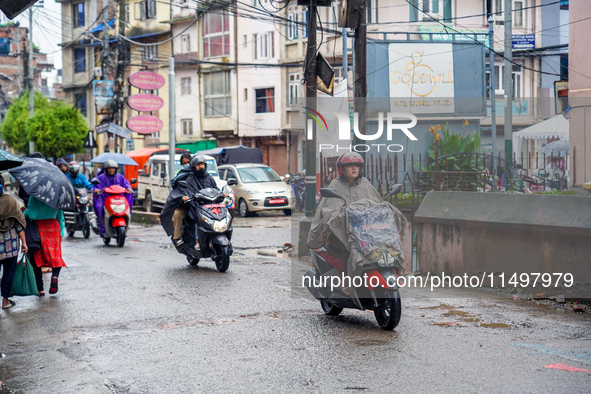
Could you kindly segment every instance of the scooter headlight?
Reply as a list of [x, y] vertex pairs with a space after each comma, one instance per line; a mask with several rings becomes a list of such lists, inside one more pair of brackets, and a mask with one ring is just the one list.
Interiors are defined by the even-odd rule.
[[111, 208], [113, 212], [118, 214], [122, 214], [124, 213], [126, 208], [125, 205], [121, 204], [116, 204], [118, 205], [111, 205]]
[[216, 221], [213, 226], [214, 231], [219, 232], [223, 232], [227, 231], [228, 227], [227, 221], [223, 220], [225, 221]]
[[82, 204], [87, 204], [88, 202], [88, 197], [84, 196], [86, 197], [81, 197], [79, 198], [79, 202]]

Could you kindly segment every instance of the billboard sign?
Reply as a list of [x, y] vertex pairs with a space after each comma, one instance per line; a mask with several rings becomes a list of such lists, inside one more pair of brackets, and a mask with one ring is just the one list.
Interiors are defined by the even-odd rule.
[[147, 112], [156, 111], [163, 107], [164, 102], [163, 99], [158, 96], [151, 94], [144, 93], [138, 94], [129, 97], [128, 102], [129, 107], [137, 111], [142, 111]]
[[445, 43], [427, 44], [403, 43], [393, 43], [388, 45], [389, 65], [389, 90], [390, 96], [393, 100], [393, 109], [402, 108], [413, 113], [454, 113], [454, 74], [453, 45]]
[[132, 130], [140, 134], [152, 134], [157, 132], [161, 130], [163, 126], [162, 121], [156, 117], [149, 115], [138, 115], [130, 118], [127, 122], [127, 127]]
[[114, 97], [114, 90], [115, 82], [106, 80], [93, 80], [93, 96], [98, 97], [96, 96], [105, 97]]
[[164, 86], [165, 82], [164, 77], [156, 73], [148, 71], [140, 71], [134, 73], [129, 76], [129, 82], [131, 85], [140, 89], [149, 90], [155, 90], [160, 88]]

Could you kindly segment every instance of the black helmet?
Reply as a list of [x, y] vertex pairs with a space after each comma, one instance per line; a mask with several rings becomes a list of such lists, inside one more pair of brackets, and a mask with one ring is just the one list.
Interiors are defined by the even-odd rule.
[[105, 161], [103, 167], [105, 171], [109, 168], [114, 168], [118, 169], [118, 165], [114, 160], [110, 159], [109, 159]]
[[[190, 162], [190, 166], [193, 172], [200, 176], [204, 175], [207, 170], [207, 160], [204, 155], [197, 155], [193, 156]], [[205, 168], [202, 170], [196, 170], [195, 167], [196, 166], [201, 163], [205, 163]]]
[[69, 165], [68, 170], [70, 174], [71, 174], [73, 178], [76, 178], [79, 172], [80, 167], [78, 163], [74, 161], [72, 161]]

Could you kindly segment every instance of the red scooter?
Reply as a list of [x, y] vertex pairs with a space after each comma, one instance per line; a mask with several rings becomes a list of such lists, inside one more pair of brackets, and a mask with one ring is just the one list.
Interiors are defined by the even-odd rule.
[[[398, 325], [401, 315], [401, 304], [399, 292], [397, 268], [398, 264], [397, 257], [385, 251], [379, 256], [367, 261], [366, 267], [361, 273], [354, 276], [351, 285], [345, 280], [347, 276], [345, 267], [349, 253], [342, 247], [331, 246], [330, 240], [323, 248], [311, 250], [314, 267], [304, 275], [303, 283], [314, 297], [319, 300], [326, 315], [338, 316], [345, 308], [372, 310], [379, 325], [383, 330], [392, 330]], [[400, 240], [391, 209], [386, 207], [371, 207], [352, 209], [345, 203], [345, 209], [359, 248], [378, 247], [393, 241], [398, 244]], [[333, 189], [323, 187], [320, 191], [322, 198], [339, 198], [345, 200]], [[395, 185], [387, 196], [397, 195], [403, 185]], [[343, 289], [343, 281], [348, 291]]]
[[127, 189], [118, 185], [113, 185], [103, 189], [102, 193], [106, 193], [106, 196], [103, 208], [103, 225], [105, 229], [104, 233], [100, 234], [106, 246], [110, 243], [111, 238], [115, 238], [118, 247], [123, 247], [126, 239], [126, 234], [130, 219], [130, 207], [126, 197]]

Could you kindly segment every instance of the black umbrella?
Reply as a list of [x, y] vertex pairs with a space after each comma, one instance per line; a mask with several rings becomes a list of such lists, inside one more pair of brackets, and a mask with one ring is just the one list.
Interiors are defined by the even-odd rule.
[[71, 210], [75, 209], [75, 193], [72, 184], [65, 174], [56, 166], [43, 159], [35, 158], [26, 158], [21, 166], [10, 169], [9, 172], [17, 181], [22, 186], [26, 193], [55, 209], [62, 210]]
[[12, 154], [4, 150], [0, 149], [0, 171], [6, 170], [15, 167], [20, 166], [23, 162], [23, 160]]

